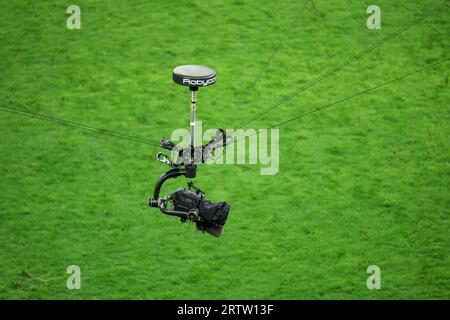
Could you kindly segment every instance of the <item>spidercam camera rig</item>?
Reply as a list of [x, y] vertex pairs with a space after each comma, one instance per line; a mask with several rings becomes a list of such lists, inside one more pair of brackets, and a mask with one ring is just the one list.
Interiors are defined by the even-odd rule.
[[199, 88], [214, 84], [216, 80], [216, 72], [210, 67], [194, 65], [177, 66], [173, 71], [173, 81], [180, 85], [189, 87], [191, 94], [190, 135], [190, 143], [188, 147], [182, 147], [165, 138], [161, 138], [160, 147], [172, 151], [176, 158], [173, 162], [169, 156], [161, 152], [157, 154], [156, 159], [169, 165], [172, 169], [168, 171], [159, 178], [154, 188], [153, 196], [149, 201], [150, 207], [155, 207], [165, 214], [180, 217], [182, 222], [191, 221], [195, 223], [198, 230], [208, 233], [216, 237], [220, 236], [230, 210], [230, 205], [225, 202], [214, 203], [206, 199], [204, 192], [194, 186], [192, 180], [188, 183], [186, 188], [180, 188], [176, 192], [160, 198], [160, 190], [166, 180], [182, 176], [193, 180], [196, 176], [197, 165], [208, 161], [216, 149], [227, 146], [227, 139], [225, 131], [220, 128], [208, 144], [200, 146], [195, 146], [195, 129], [196, 95]]

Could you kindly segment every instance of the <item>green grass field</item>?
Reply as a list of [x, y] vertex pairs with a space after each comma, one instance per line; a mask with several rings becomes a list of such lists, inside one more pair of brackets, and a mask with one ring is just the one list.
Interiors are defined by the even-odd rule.
[[[71, 128], [7, 112], [0, 112], [0, 299], [450, 299], [450, 152], [448, 62], [332, 108], [290, 123], [280, 128], [280, 169], [277, 175], [261, 176], [258, 165], [217, 165], [200, 167], [196, 183], [214, 201], [226, 200], [233, 206], [222, 238], [214, 238], [147, 207], [154, 182], [168, 167], [153, 159], [159, 148], [100, 135], [87, 134]], [[171, 82], [172, 68], [184, 64], [203, 64], [217, 69], [218, 83], [198, 93], [198, 117], [206, 128], [232, 128], [301, 87], [445, 1], [362, 1], [314, 0], [307, 3], [299, 20], [290, 26], [303, 4], [303, 0], [163, 1], [76, 1], [81, 9], [81, 30], [66, 29], [68, 1], [0, 1], [0, 105], [113, 130], [157, 142], [176, 128], [189, 128], [189, 91]], [[256, 129], [266, 127], [449, 57], [449, 13], [448, 6], [248, 126]], [[382, 30], [369, 30], [366, 26], [368, 5], [379, 4], [382, 14]], [[67, 267], [74, 264], [81, 268], [81, 290], [66, 289]], [[366, 285], [368, 265], [381, 267], [381, 290], [369, 290]], [[275, 46], [286, 33], [287, 37], [253, 90], [247, 90], [264, 67]], [[165, 194], [184, 184], [184, 178], [168, 183]]]

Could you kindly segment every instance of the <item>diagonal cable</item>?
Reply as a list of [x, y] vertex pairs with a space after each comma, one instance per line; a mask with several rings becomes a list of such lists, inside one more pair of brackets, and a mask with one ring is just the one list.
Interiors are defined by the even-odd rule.
[[151, 141], [141, 138], [102, 128], [99, 128], [89, 125], [61, 119], [52, 116], [44, 115], [39, 113], [33, 112], [28, 109], [21, 108], [21, 110], [8, 106], [9, 104], [3, 101], [0, 101], [3, 105], [0, 105], [0, 111], [7, 112], [27, 117], [33, 118], [50, 122], [79, 130], [90, 133], [99, 134], [105, 135], [117, 138], [153, 146], [159, 146], [159, 144], [151, 142]]
[[290, 33], [289, 31], [295, 26], [303, 14], [306, 6], [311, 0], [305, 0], [303, 4], [298, 12], [294, 17], [290, 25], [285, 31], [282, 36], [272, 49], [272, 51], [269, 57], [260, 70], [254, 80], [251, 84], [245, 91], [241, 93], [241, 97], [245, 93], [245, 97], [242, 97], [238, 104], [237, 103], [237, 108], [236, 112], [233, 112], [233, 116], [230, 122], [233, 123], [236, 118], [237, 114], [239, 113], [246, 101], [246, 99], [252, 95], [259, 81], [264, 78], [264, 76], [273, 60], [280, 49], [289, 37]]
[[432, 9], [417, 19], [405, 25], [383, 39], [360, 52], [323, 75], [316, 79], [312, 81], [300, 89], [293, 92], [276, 103], [268, 107], [251, 119], [238, 126], [238, 129], [242, 128], [248, 124], [255, 121], [263, 115], [269, 112], [278, 107], [287, 101], [293, 98], [302, 92], [307, 90], [323, 80], [336, 73], [343, 68], [357, 60], [366, 54], [370, 52], [409, 29], [423, 20], [439, 11], [448, 5], [450, 1], [446, 1], [446, 2]]
[[[447, 58], [417, 70], [408, 73], [395, 78], [383, 83], [359, 92], [336, 101], [315, 109], [305, 112], [284, 121], [278, 123], [267, 128], [269, 129], [276, 128], [284, 125], [288, 123], [318, 112], [322, 111], [325, 109], [330, 108], [359, 96], [366, 94], [386, 86], [403, 79], [437, 66], [450, 60], [450, 58]], [[255, 135], [259, 133], [263, 129], [259, 129], [258, 131], [253, 134], [246, 136], [236, 140], [229, 144], [230, 145], [241, 140]]]

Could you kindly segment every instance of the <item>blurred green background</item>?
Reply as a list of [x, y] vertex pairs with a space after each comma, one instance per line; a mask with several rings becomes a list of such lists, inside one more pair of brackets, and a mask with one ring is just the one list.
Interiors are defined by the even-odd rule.
[[[221, 165], [200, 167], [196, 183], [214, 201], [226, 200], [233, 206], [222, 238], [214, 238], [147, 207], [154, 181], [168, 168], [153, 159], [159, 148], [84, 132], [5, 112], [0, 112], [0, 299], [336, 299], [450, 298], [450, 225], [449, 216], [450, 154], [448, 62], [407, 79], [280, 128], [280, 171], [274, 176], [262, 176], [256, 165]], [[308, 0], [298, 21], [291, 23], [304, 5], [304, 0], [164, 1], [76, 1], [81, 10], [81, 30], [66, 29], [66, 8], [72, 3], [61, 1], [0, 1], [0, 104], [121, 132], [157, 142], [177, 128], [188, 128], [189, 91], [171, 82], [171, 70], [181, 64], [200, 64], [213, 67], [218, 72], [218, 83], [198, 93], [198, 117], [206, 128], [233, 128], [286, 96], [444, 1], [360, 1]], [[448, 57], [449, 43], [449, 15], [448, 6], [317, 85], [252, 123], [249, 127], [264, 128]], [[382, 30], [369, 30], [366, 26], [368, 5], [379, 4], [382, 15]], [[81, 290], [66, 289], [67, 267], [73, 264], [81, 267]], [[368, 290], [366, 268], [373, 263], [381, 268], [381, 290]], [[165, 186], [165, 194], [184, 184], [179, 178]], [[267, 62], [280, 39], [285, 39], [268, 66]], [[248, 89], [260, 74], [253, 91]]]

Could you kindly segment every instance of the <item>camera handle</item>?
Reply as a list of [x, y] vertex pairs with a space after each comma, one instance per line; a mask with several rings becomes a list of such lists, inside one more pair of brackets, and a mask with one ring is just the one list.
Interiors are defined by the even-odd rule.
[[160, 199], [160, 191], [164, 182], [169, 179], [176, 178], [180, 176], [184, 176], [189, 177], [193, 169], [195, 172], [196, 166], [194, 165], [190, 165], [185, 168], [175, 168], [168, 171], [160, 177], [156, 183], [153, 194], [153, 196], [149, 201], [149, 207], [156, 207], [160, 209], [160, 211], [168, 215], [177, 216], [183, 219], [187, 219], [194, 215], [192, 213], [180, 211], [172, 210], [165, 207], [166, 201], [164, 198]]

